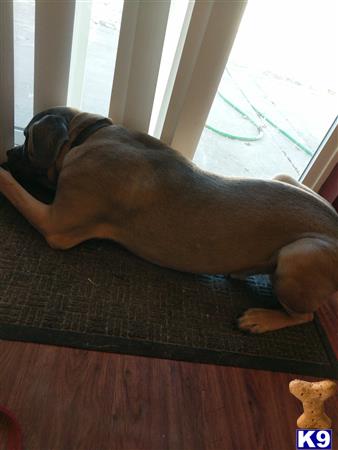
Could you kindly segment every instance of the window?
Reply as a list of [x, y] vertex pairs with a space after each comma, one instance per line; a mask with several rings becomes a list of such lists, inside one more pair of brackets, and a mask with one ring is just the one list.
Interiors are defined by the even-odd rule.
[[337, 4], [330, 0], [323, 2], [297, 0], [293, 2], [261, 0], [251, 0], [247, 6], [227, 65], [194, 158], [198, 165], [208, 170], [224, 175], [271, 177], [280, 172], [299, 178], [336, 117], [338, 104], [337, 89], [338, 76], [337, 41], [333, 38], [337, 13]]

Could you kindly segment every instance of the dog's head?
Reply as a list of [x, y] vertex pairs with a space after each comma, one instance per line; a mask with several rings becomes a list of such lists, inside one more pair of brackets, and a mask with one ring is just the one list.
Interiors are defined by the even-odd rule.
[[48, 174], [48, 172], [55, 164], [58, 156], [65, 143], [68, 141], [68, 135], [69, 123], [78, 111], [74, 109], [65, 107], [57, 107], [46, 110], [35, 115], [24, 130], [25, 140], [24, 144], [15, 147], [7, 151], [8, 160], [6, 166], [15, 177], [24, 181], [36, 183], [55, 190], [56, 185]]

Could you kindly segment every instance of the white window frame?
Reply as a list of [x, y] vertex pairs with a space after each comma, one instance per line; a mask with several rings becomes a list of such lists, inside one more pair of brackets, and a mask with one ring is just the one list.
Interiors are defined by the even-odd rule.
[[323, 140], [314, 156], [310, 161], [300, 179], [301, 182], [315, 191], [318, 192], [338, 162], [338, 117], [337, 117]]

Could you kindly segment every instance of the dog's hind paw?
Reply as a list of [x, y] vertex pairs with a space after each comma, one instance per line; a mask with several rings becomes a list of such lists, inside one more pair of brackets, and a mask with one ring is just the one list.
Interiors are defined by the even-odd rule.
[[238, 319], [238, 325], [241, 330], [253, 333], [258, 334], [283, 328], [307, 322], [313, 320], [313, 314], [311, 313], [290, 315], [283, 310], [275, 310], [259, 308], [250, 308]]
[[270, 313], [274, 311], [264, 309], [256, 308], [249, 309], [239, 318], [238, 323], [240, 329], [253, 333], [262, 333], [270, 330], [271, 322], [271, 317]]

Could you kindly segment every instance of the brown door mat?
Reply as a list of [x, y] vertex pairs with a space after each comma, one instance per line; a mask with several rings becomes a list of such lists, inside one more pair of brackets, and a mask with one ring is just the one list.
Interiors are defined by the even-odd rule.
[[265, 277], [253, 277], [244, 282], [230, 280], [221, 275], [215, 276], [187, 274], [161, 268], [141, 260], [113, 242], [93, 240], [67, 251], [51, 250], [44, 240], [4, 198], [0, 195], [0, 338], [74, 347], [86, 349], [189, 361], [296, 373], [324, 377], [337, 378], [337, 362], [318, 320], [310, 323], [260, 335], [243, 334], [236, 326], [237, 318], [249, 307], [276, 307], [277, 303], [271, 292], [270, 284]]

